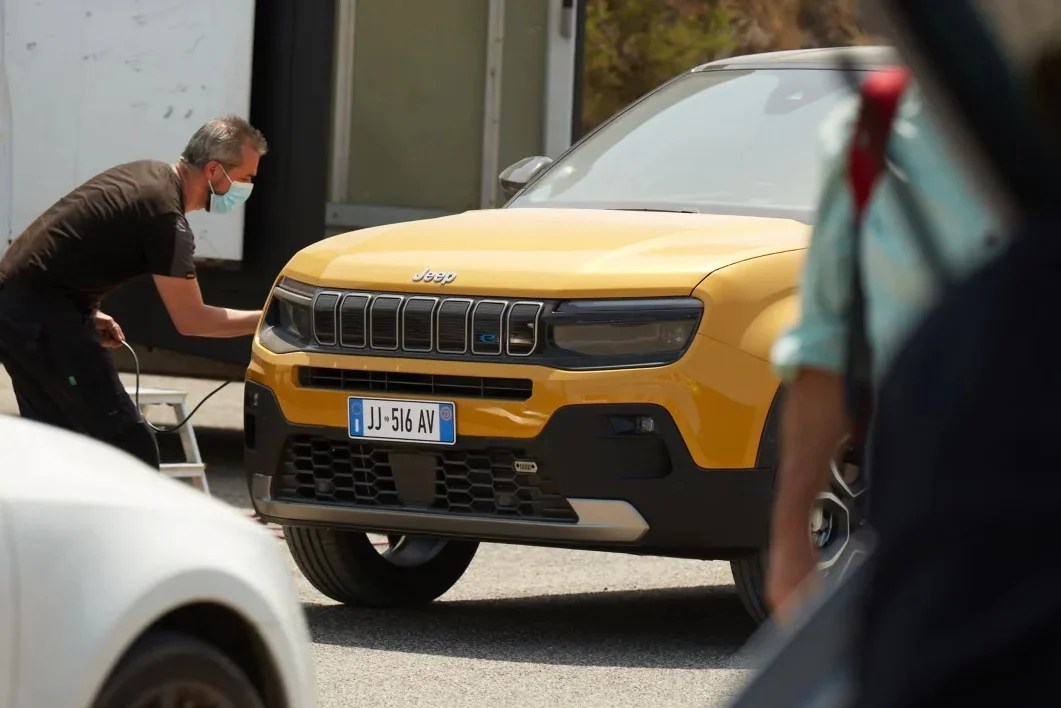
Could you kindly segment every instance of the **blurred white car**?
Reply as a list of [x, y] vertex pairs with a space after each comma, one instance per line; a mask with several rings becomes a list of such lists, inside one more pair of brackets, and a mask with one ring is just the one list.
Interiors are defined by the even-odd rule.
[[126, 454], [85, 437], [12, 417], [0, 416], [0, 708], [125, 708], [145, 706], [252, 708], [300, 708], [315, 705], [315, 681], [308, 627], [284, 558], [271, 534], [233, 508], [184, 484], [166, 478]]

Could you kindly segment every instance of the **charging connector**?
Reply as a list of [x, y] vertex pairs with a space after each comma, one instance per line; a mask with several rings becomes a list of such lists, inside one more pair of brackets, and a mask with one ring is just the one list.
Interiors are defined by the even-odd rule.
[[[148, 421], [144, 418], [145, 424], [155, 431], [162, 433], [167, 433], [176, 432], [186, 424], [196, 413], [206, 401], [219, 392], [226, 386], [235, 381], [230, 380], [224, 382], [205, 396], [185, 418], [173, 426], [157, 426]], [[135, 379], [134, 400], [139, 411], [140, 409], [139, 399], [140, 383], [140, 364], [136, 353], [132, 347], [128, 342], [123, 341], [122, 344], [132, 355], [135, 367]]]

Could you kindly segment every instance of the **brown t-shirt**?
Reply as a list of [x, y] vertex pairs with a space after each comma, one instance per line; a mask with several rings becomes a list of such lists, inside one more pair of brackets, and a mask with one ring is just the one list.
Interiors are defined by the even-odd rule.
[[0, 282], [22, 282], [59, 291], [72, 299], [75, 304], [86, 309], [97, 307], [104, 296], [125, 281], [143, 274], [154, 274], [192, 279], [196, 277], [194, 262], [194, 237], [185, 216], [181, 180], [170, 165], [160, 161], [143, 160], [115, 166], [90, 179], [59, 200], [31, 224], [11, 244], [0, 260]]

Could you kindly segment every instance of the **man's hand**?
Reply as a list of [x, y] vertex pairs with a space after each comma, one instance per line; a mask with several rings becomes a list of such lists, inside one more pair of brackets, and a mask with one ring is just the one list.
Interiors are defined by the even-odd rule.
[[113, 318], [99, 311], [95, 311], [92, 316], [95, 328], [99, 333], [104, 347], [110, 349], [120, 347], [125, 340], [124, 334], [121, 328]]
[[788, 621], [801, 606], [807, 595], [817, 589], [815, 569], [820, 555], [809, 540], [809, 522], [783, 532], [774, 532], [769, 557], [766, 590], [766, 600], [782, 622]]

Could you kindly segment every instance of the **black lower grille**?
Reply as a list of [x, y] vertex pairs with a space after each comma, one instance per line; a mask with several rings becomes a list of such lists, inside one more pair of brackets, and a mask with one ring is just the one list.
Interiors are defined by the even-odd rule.
[[[576, 522], [577, 517], [572, 508], [541, 472], [527, 474], [514, 471], [517, 460], [529, 462], [522, 451], [514, 449], [462, 450], [455, 449], [422, 451], [330, 439], [319, 436], [299, 435], [288, 440], [281, 460], [276, 494], [281, 500], [310, 501], [365, 507], [402, 508], [558, 522]], [[398, 491], [404, 487], [397, 475], [405, 474], [399, 464], [392, 465], [391, 454], [412, 455], [434, 467], [434, 491], [418, 502], [407, 502]]]
[[532, 391], [532, 380], [489, 377], [471, 377], [339, 369], [320, 367], [300, 367], [298, 371], [299, 385], [303, 387], [370, 393], [440, 396], [524, 401], [530, 398]]

